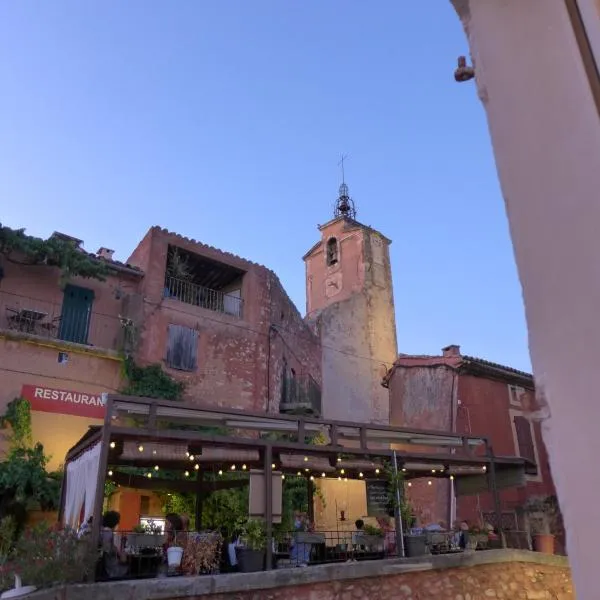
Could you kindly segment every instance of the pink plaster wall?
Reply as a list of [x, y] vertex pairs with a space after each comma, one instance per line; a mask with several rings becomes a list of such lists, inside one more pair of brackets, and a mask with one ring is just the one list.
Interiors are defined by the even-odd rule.
[[539, 413], [544, 418], [544, 436], [565, 521], [568, 549], [579, 600], [596, 599], [597, 541], [600, 534], [595, 500], [600, 492], [600, 473], [593, 464], [600, 451], [600, 405], [597, 400], [597, 360], [594, 352], [600, 339], [600, 279], [598, 272], [600, 205], [597, 197], [600, 186], [600, 130], [597, 111], [565, 5], [563, 0], [507, 0], [490, 2], [454, 0], [465, 27], [475, 65], [478, 92], [486, 110], [500, 180], [507, 209], [517, 265], [523, 289], [532, 362], [539, 392], [546, 404]]

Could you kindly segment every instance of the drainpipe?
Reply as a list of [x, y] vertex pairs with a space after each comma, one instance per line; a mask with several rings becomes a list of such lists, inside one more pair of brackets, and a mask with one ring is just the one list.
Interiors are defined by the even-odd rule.
[[[451, 395], [450, 401], [451, 411], [451, 433], [457, 433], [458, 392], [457, 379], [457, 371], [453, 370], [452, 374]], [[454, 484], [454, 480], [450, 480], [449, 493], [449, 513], [448, 524], [451, 528], [456, 518], [456, 501]], [[451, 453], [455, 454], [455, 449], [452, 449]]]

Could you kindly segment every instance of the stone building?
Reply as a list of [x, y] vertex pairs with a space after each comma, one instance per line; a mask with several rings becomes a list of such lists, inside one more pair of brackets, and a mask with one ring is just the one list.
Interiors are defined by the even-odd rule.
[[391, 241], [375, 230], [358, 222], [355, 209], [346, 184], [342, 183], [333, 219], [318, 227], [322, 238], [305, 254], [306, 274], [307, 318], [319, 334], [322, 346], [323, 415], [331, 419], [389, 423], [389, 395], [381, 386], [381, 379], [396, 358], [397, 351], [395, 317], [389, 247]]
[[[500, 491], [503, 530], [526, 531], [532, 527], [532, 517], [526, 509], [532, 499], [553, 496], [555, 492], [546, 449], [542, 439], [540, 420], [535, 417], [539, 409], [536, 398], [533, 378], [530, 374], [499, 364], [461, 354], [459, 346], [452, 345], [444, 348], [440, 356], [399, 355], [385, 380], [385, 385], [389, 388], [392, 424], [432, 430], [484, 435], [490, 440], [494, 453], [499, 456], [517, 455], [529, 460], [537, 466], [536, 475], [526, 475], [526, 485]], [[412, 503], [418, 510], [424, 524], [440, 521], [466, 520], [472, 524], [487, 522], [496, 525], [495, 509], [492, 494], [484, 493], [477, 496], [455, 497], [452, 481], [436, 480], [416, 480], [407, 491]]]

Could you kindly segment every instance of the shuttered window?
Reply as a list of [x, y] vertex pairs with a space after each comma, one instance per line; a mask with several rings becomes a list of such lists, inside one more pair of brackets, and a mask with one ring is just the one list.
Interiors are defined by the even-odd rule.
[[168, 330], [168, 336], [166, 362], [169, 367], [180, 370], [189, 371], [196, 370], [197, 364], [198, 330], [178, 325], [169, 325]]
[[514, 420], [517, 437], [519, 456], [528, 460], [535, 464], [536, 462], [534, 442], [531, 424], [529, 420], [522, 416], [514, 416]]

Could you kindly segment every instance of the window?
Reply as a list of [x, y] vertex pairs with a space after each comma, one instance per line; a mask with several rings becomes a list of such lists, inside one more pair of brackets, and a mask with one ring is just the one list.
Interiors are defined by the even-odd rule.
[[168, 335], [166, 361], [168, 367], [180, 370], [189, 371], [196, 370], [197, 362], [198, 331], [194, 329], [178, 325], [169, 325], [168, 330]]
[[509, 395], [509, 399], [510, 405], [516, 407], [523, 408], [522, 396], [526, 391], [521, 387], [513, 385], [508, 385]]
[[140, 498], [140, 514], [143, 515], [148, 515], [150, 512], [150, 497], [148, 496], [142, 495]]
[[519, 456], [530, 461], [535, 464], [536, 462], [536, 452], [531, 423], [526, 417], [516, 415], [518, 416], [514, 416], [514, 421], [518, 447]]
[[327, 265], [330, 266], [334, 265], [338, 263], [338, 244], [336, 238], [330, 238], [327, 243]]
[[62, 340], [82, 344], [88, 344], [88, 339], [94, 299], [94, 294], [93, 290], [68, 284], [65, 288], [63, 298], [62, 308], [59, 325], [58, 338]]

